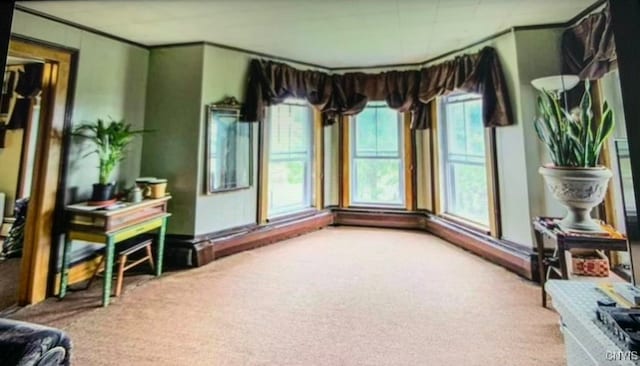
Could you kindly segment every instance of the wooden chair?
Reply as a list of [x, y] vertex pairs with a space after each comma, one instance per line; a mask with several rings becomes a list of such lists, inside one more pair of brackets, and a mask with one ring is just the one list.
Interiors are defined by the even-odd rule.
[[[136, 241], [125, 244], [120, 244], [125, 247], [118, 252], [118, 256], [117, 265], [118, 265], [116, 286], [115, 289], [115, 296], [119, 297], [121, 293], [123, 284], [124, 272], [129, 269], [138, 265], [148, 260], [148, 262], [152, 270], [154, 270], [154, 262], [151, 247], [152, 243], [152, 239], [145, 239], [141, 241]], [[88, 289], [97, 275], [104, 270], [103, 266], [105, 258], [103, 256], [87, 286]], [[146, 251], [146, 255], [139, 259], [132, 261], [129, 260], [129, 256], [144, 249]], [[104, 279], [108, 281], [113, 279]]]

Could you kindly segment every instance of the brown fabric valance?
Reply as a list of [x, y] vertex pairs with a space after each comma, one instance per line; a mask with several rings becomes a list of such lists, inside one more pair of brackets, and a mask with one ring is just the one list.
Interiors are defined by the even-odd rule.
[[385, 101], [389, 107], [402, 112], [411, 112], [419, 102], [416, 97], [418, 88], [419, 76], [418, 71], [392, 71], [375, 74], [357, 73], [333, 74], [333, 91], [331, 102], [326, 111], [329, 115], [329, 121], [340, 115], [354, 115], [360, 113], [365, 107], [368, 101]]
[[288, 65], [270, 61], [264, 62], [253, 58], [250, 64], [248, 86], [246, 92], [246, 101], [243, 106], [242, 116], [244, 121], [253, 122], [263, 120], [265, 111], [265, 107], [283, 102], [286, 98], [296, 98], [305, 99], [311, 104], [322, 111], [326, 110], [332, 93], [332, 83], [331, 76], [324, 72], [308, 70], [298, 70]]
[[562, 36], [563, 72], [577, 75], [582, 79], [597, 79], [609, 72], [616, 59], [616, 51], [612, 28], [610, 22], [610, 16], [608, 6], [602, 12], [589, 15], [576, 25], [565, 30]]
[[402, 112], [412, 112], [412, 128], [423, 129], [429, 127], [427, 104], [437, 96], [446, 94], [455, 90], [479, 93], [483, 95], [484, 123], [487, 127], [503, 126], [513, 124], [509, 99], [503, 73], [495, 49], [487, 47], [475, 54], [459, 56], [453, 60], [418, 70], [385, 72], [373, 74], [356, 72], [341, 74], [331, 74], [319, 71], [299, 70], [285, 64], [269, 61], [251, 60], [242, 120], [249, 122], [262, 120], [264, 116], [264, 107], [280, 103], [287, 97], [304, 98], [322, 112], [324, 123], [329, 124], [335, 123], [340, 115], [355, 115], [364, 109], [368, 101], [386, 101], [389, 107]]

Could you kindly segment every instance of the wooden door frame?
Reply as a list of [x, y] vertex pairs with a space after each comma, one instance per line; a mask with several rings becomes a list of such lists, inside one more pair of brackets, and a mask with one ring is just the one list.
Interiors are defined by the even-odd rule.
[[18, 37], [12, 37], [9, 46], [9, 54], [20, 57], [35, 58], [45, 60], [45, 66], [38, 132], [38, 141], [35, 154], [36, 158], [33, 171], [32, 187], [25, 229], [23, 255], [21, 264], [18, 303], [24, 305], [36, 303], [45, 299], [52, 289], [50, 285], [56, 268], [57, 251], [60, 234], [62, 207], [64, 194], [67, 148], [68, 144], [71, 113], [72, 91], [74, 85], [77, 51], [53, 46]]

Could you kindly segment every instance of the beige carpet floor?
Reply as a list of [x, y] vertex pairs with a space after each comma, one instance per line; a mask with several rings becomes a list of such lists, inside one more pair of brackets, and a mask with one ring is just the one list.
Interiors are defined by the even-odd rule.
[[20, 311], [14, 317], [62, 327], [74, 341], [73, 365], [401, 365], [564, 365], [563, 348], [557, 314], [539, 306], [539, 287], [497, 266], [425, 233], [393, 230], [339, 227], [326, 229], [273, 245], [227, 257], [201, 268], [169, 274], [160, 279], [146, 280], [129, 286], [123, 296], [106, 309], [95, 307], [98, 300], [95, 291], [76, 292], [62, 301], [52, 300]]

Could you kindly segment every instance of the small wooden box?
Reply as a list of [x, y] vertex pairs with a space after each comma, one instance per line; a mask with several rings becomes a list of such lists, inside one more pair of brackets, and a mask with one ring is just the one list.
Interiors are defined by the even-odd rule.
[[572, 254], [571, 259], [571, 265], [572, 273], [576, 275], [602, 277], [609, 277], [609, 261], [602, 251], [598, 250], [597, 250]]

